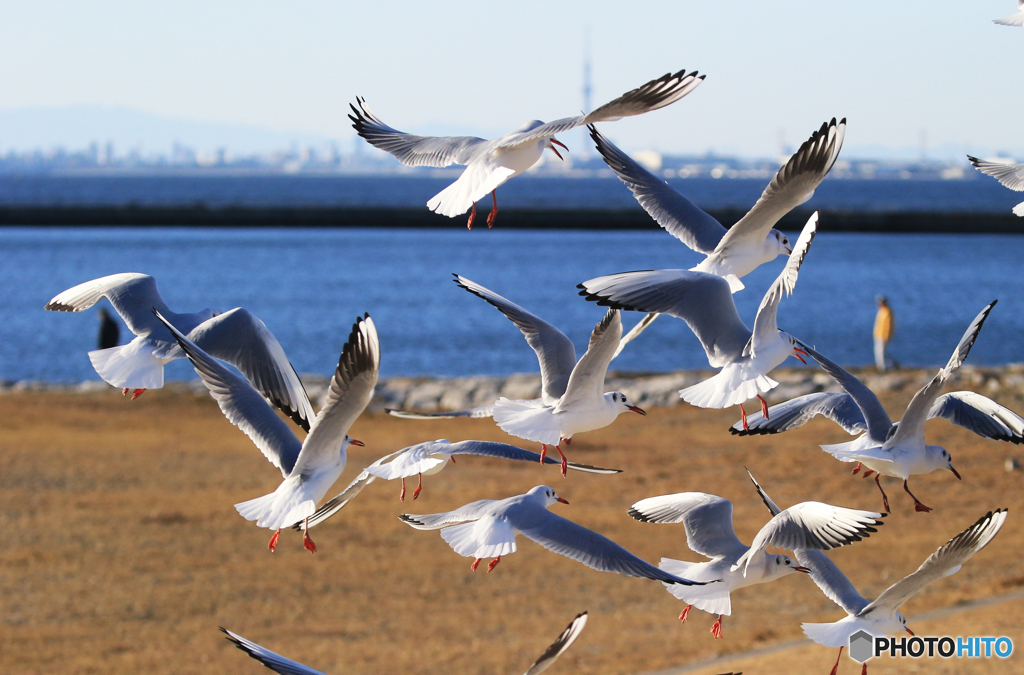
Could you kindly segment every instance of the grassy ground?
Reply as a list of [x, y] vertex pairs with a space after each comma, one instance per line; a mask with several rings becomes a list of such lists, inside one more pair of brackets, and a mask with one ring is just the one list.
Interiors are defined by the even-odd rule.
[[[211, 399], [172, 389], [149, 392], [133, 404], [115, 394], [18, 393], [0, 396], [0, 664], [1, 673], [266, 673], [226, 641], [216, 629], [220, 625], [327, 673], [484, 673], [522, 673], [575, 614], [589, 609], [590, 622], [582, 637], [551, 673], [636, 673], [669, 669], [799, 639], [801, 621], [835, 621], [844, 615], [803, 574], [733, 594], [733, 615], [724, 619], [725, 639], [715, 641], [708, 631], [715, 618], [694, 609], [684, 626], [675, 620], [682, 606], [655, 582], [595, 572], [526, 540], [491, 573], [475, 572], [434, 533], [411, 530], [396, 515], [444, 511], [476, 499], [507, 497], [546, 482], [572, 503], [553, 507], [558, 513], [608, 536], [655, 564], [661, 556], [698, 560], [686, 547], [682, 526], [640, 524], [627, 517], [626, 508], [640, 498], [677, 491], [707, 491], [733, 500], [739, 537], [748, 542], [769, 516], [742, 470], [747, 466], [781, 506], [809, 499], [874, 510], [882, 505], [876, 488], [821, 452], [815, 444], [841, 441], [846, 435], [825, 420], [776, 437], [736, 438], [725, 431], [735, 414], [681, 406], [621, 417], [613, 426], [575, 439], [568, 456], [573, 460], [626, 469], [620, 476], [571, 475], [563, 480], [553, 467], [469, 458], [429, 478], [418, 502], [398, 502], [398, 484], [377, 481], [330, 522], [311, 531], [321, 551], [314, 556], [304, 551], [298, 533], [285, 531], [276, 555], [265, 550], [270, 533], [240, 519], [231, 505], [273, 490], [281, 476], [239, 431], [227, 423]], [[954, 576], [938, 581], [902, 609], [915, 633], [927, 635], [1006, 635], [1024, 647], [1024, 600], [915, 623], [914, 615], [1024, 588], [1023, 472], [1003, 469], [1006, 457], [1024, 458], [1021, 448], [980, 439], [941, 420], [929, 423], [929, 441], [949, 448], [964, 482], [945, 472], [913, 479], [912, 490], [936, 511], [918, 515], [894, 479], [884, 482], [895, 512], [875, 537], [833, 553], [833, 558], [869, 599], [918, 566], [930, 553], [990, 509], [1009, 506], [1010, 516], [998, 538]], [[367, 463], [393, 449], [431, 438], [509, 440], [490, 420], [408, 421], [375, 414], [362, 417], [351, 432], [367, 445], [353, 450], [339, 490]], [[836, 652], [808, 643], [803, 647], [696, 672], [829, 672]], [[1022, 672], [1022, 655], [1005, 660], [872, 661], [871, 672]], [[891, 410], [904, 408], [911, 391], [885, 398]], [[860, 672], [845, 656], [839, 673]], [[1000, 401], [1019, 410], [1024, 407], [1016, 396]]]

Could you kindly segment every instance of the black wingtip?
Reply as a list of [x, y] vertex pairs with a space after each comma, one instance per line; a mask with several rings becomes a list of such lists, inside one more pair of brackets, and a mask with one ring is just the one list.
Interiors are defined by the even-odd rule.
[[638, 510], [632, 507], [630, 507], [627, 512], [630, 517], [637, 521], [650, 523], [653, 522], [652, 519]]

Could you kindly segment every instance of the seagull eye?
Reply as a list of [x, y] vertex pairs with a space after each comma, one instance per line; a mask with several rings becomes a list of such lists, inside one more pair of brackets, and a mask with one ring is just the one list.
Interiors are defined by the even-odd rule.
[[786, 565], [790, 565], [791, 563], [792, 562], [788, 559], [786, 559], [785, 562]]

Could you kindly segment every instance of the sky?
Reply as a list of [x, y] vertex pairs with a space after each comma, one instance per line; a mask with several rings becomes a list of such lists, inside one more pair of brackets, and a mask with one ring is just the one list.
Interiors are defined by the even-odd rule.
[[[347, 104], [362, 95], [385, 122], [403, 131], [492, 137], [511, 131], [531, 119], [549, 120], [577, 114], [582, 106], [582, 64], [589, 33], [595, 107], [668, 71], [697, 70], [708, 79], [683, 101], [650, 114], [605, 125], [603, 132], [628, 151], [652, 149], [668, 153], [728, 152], [749, 156], [775, 156], [784, 145], [793, 148], [831, 116], [849, 118], [844, 155], [863, 156], [898, 150], [917, 157], [923, 145], [931, 155], [1008, 153], [1024, 159], [1020, 119], [1024, 96], [1019, 77], [1024, 29], [997, 26], [990, 20], [1016, 12], [1014, 0], [889, 0], [760, 2], [655, 0], [638, 3], [599, 0], [517, 3], [306, 0], [298, 4], [258, 0], [206, 2], [41, 2], [0, 4], [0, 112], [88, 106], [133, 110], [184, 121], [240, 125], [352, 143]], [[0, 127], [0, 148], [17, 147], [17, 139]]]

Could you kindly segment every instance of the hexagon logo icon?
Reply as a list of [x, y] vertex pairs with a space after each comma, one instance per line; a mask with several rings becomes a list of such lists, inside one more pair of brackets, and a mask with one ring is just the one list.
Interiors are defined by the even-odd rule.
[[873, 646], [874, 640], [872, 636], [864, 630], [860, 630], [850, 636], [849, 641], [849, 654], [852, 659], [862, 664], [873, 657]]

